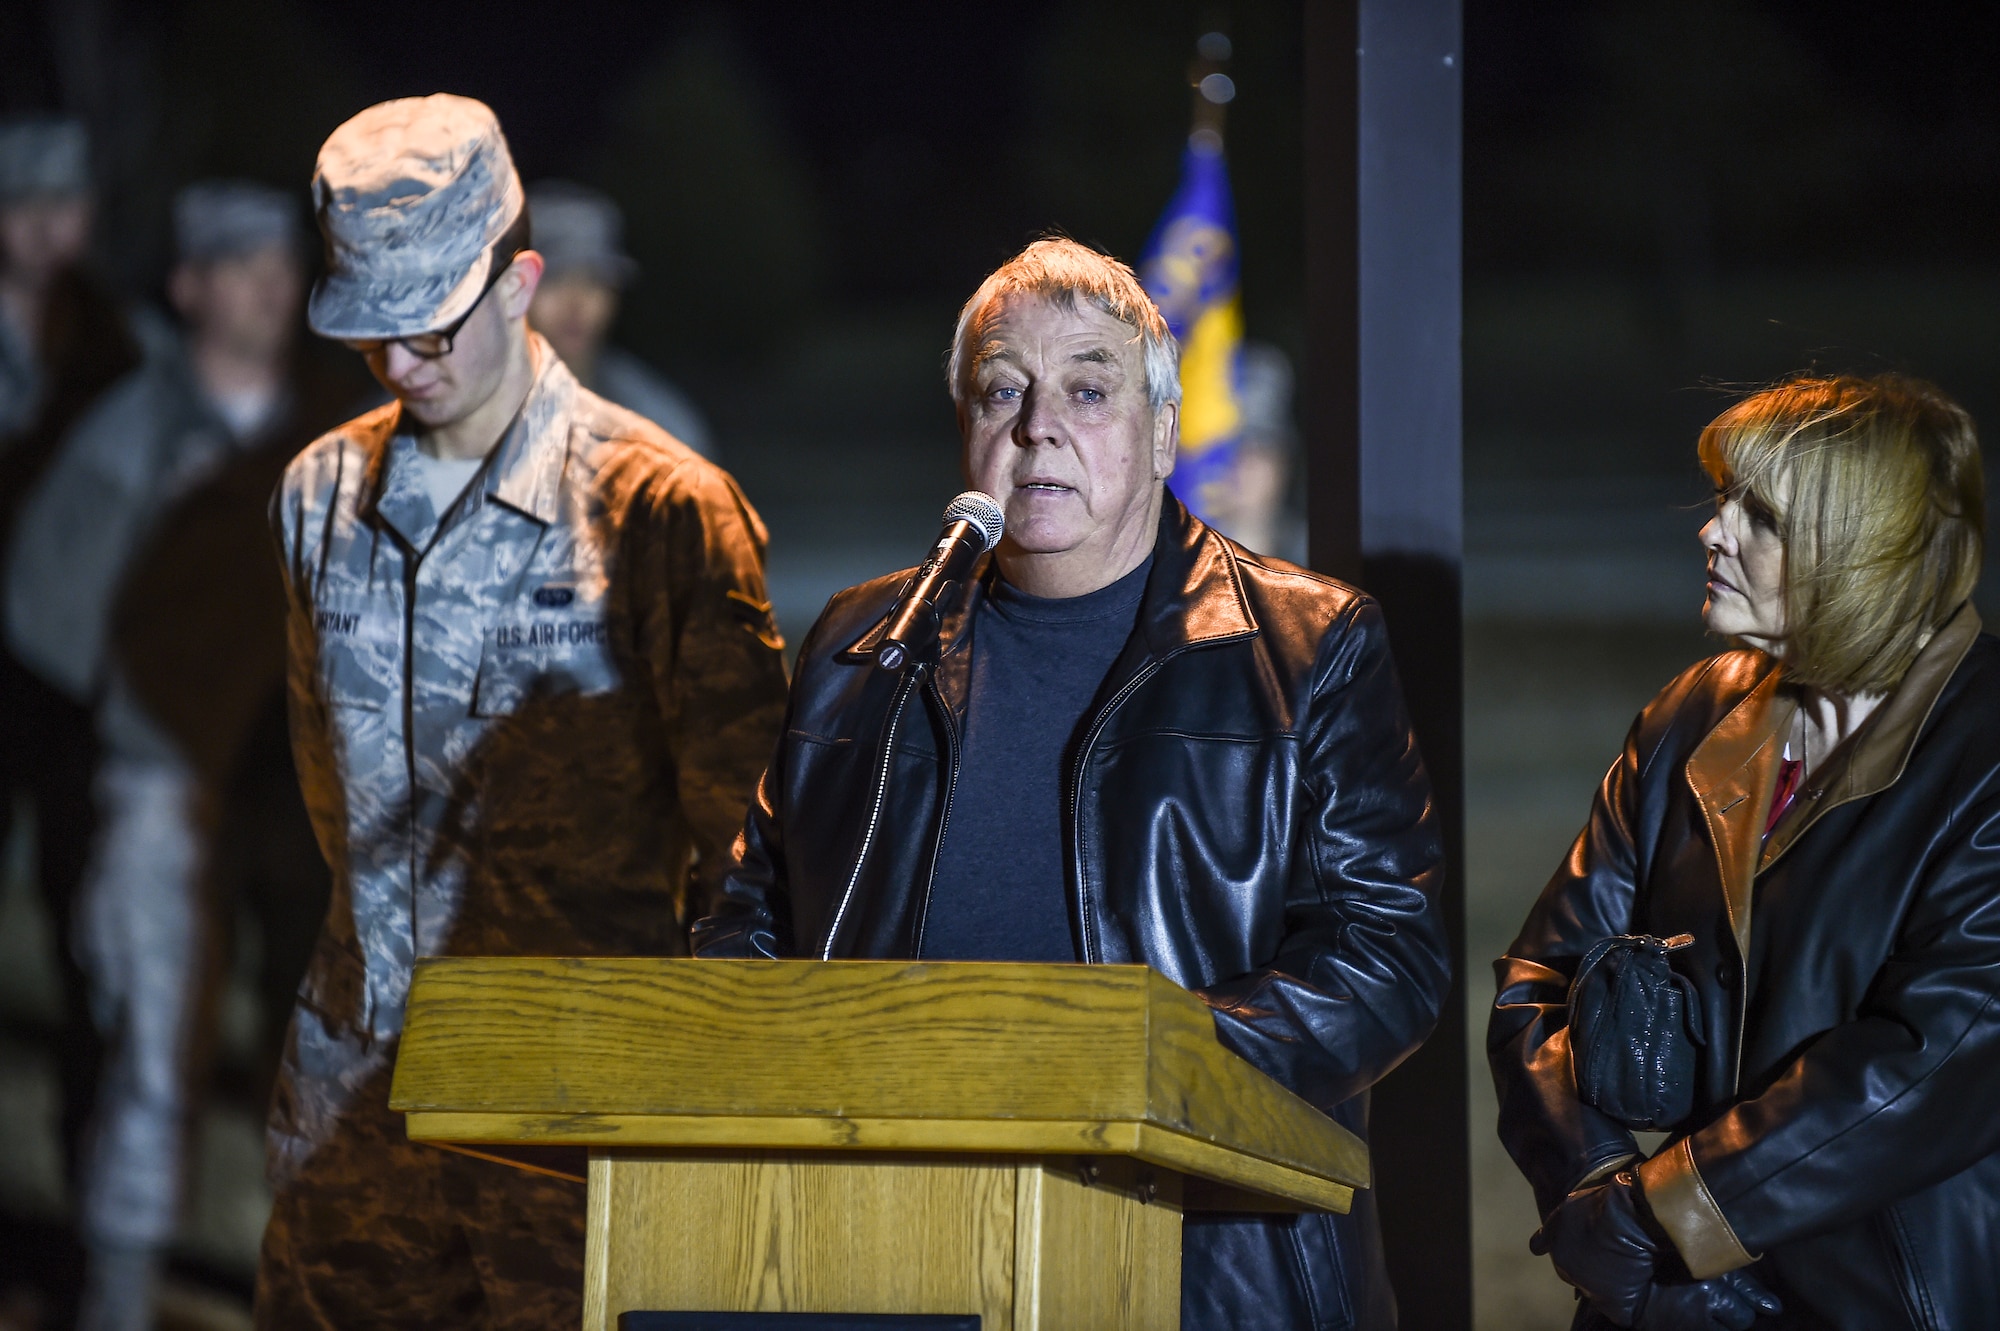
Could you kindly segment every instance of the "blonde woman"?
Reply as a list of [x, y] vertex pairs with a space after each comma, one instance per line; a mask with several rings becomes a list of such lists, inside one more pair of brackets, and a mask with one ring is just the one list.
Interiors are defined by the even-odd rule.
[[[1689, 667], [1639, 714], [1578, 838], [1497, 969], [1499, 990], [1488, 1035], [1504, 1144], [1536, 1190], [1544, 1224], [1532, 1243], [1581, 1294], [1578, 1326], [1890, 1328], [1981, 1328], [2000, 1320], [2000, 699], [2000, 642], [1985, 634], [1970, 599], [1983, 555], [1984, 490], [1978, 446], [1967, 413], [1933, 387], [1902, 378], [1798, 378], [1740, 401], [1702, 432], [1699, 457], [1715, 485], [1716, 511], [1700, 533], [1709, 558], [1705, 624], [1740, 647]], [[1665, 1140], [1646, 1158], [1632, 1129], [1662, 1129]]]

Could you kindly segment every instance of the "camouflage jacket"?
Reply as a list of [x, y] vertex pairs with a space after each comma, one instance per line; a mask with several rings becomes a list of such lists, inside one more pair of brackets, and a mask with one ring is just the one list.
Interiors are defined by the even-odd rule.
[[292, 461], [272, 505], [288, 595], [288, 679], [300, 781], [335, 882], [330, 912], [300, 997], [332, 1030], [381, 1039], [399, 1033], [414, 957], [441, 954], [680, 954], [692, 888], [704, 902], [722, 876], [751, 791], [773, 747], [786, 694], [780, 643], [764, 593], [762, 524], [729, 477], [646, 421], [587, 392], [538, 337], [539, 373], [519, 416], [465, 493], [442, 518], [432, 510], [394, 403], [329, 433]]

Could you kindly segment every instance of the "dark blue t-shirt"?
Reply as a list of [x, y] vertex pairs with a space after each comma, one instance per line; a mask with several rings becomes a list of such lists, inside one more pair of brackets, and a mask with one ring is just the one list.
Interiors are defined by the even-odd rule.
[[926, 959], [956, 960], [1078, 961], [1069, 918], [1063, 810], [1068, 771], [1086, 712], [1134, 629], [1151, 559], [1112, 585], [1080, 597], [1056, 599], [1029, 596], [998, 579], [975, 613], [970, 646], [969, 698], [955, 794], [940, 849], [921, 951]]

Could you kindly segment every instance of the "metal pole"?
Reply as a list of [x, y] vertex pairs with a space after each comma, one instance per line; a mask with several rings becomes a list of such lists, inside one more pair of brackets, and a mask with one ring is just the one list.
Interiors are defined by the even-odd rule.
[[1315, 569], [1357, 583], [1361, 575], [1360, 512], [1360, 325], [1358, 256], [1359, 92], [1357, 0], [1308, 0], [1305, 5], [1304, 174], [1305, 230], [1306, 348], [1299, 378], [1306, 457], [1309, 561]]
[[[1454, 957], [1463, 960], [1462, 506], [1460, 355], [1460, 159], [1461, 17], [1459, 0], [1306, 0], [1307, 291], [1310, 302], [1305, 383], [1311, 559], [1323, 571], [1359, 580], [1383, 605], [1412, 717], [1434, 785], [1449, 860], [1444, 900]], [[1370, 1135], [1388, 1260], [1405, 1328], [1469, 1331], [1472, 1319], [1465, 989], [1460, 975], [1430, 1042], [1376, 1090]]]

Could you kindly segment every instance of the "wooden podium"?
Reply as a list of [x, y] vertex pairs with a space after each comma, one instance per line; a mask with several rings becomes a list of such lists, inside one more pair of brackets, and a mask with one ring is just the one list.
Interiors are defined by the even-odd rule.
[[[574, 1177], [588, 1171], [585, 1331], [686, 1325], [639, 1312], [869, 1313], [840, 1327], [980, 1326], [984, 1331], [1155, 1331], [1178, 1326], [1182, 1210], [1345, 1211], [1370, 1168], [1362, 1142], [1220, 1046], [1201, 1001], [1145, 967], [875, 962], [733, 962], [638, 959], [465, 958], [419, 962], [391, 1098], [413, 1138]], [[760, 1325], [722, 1317], [702, 1326]]]

